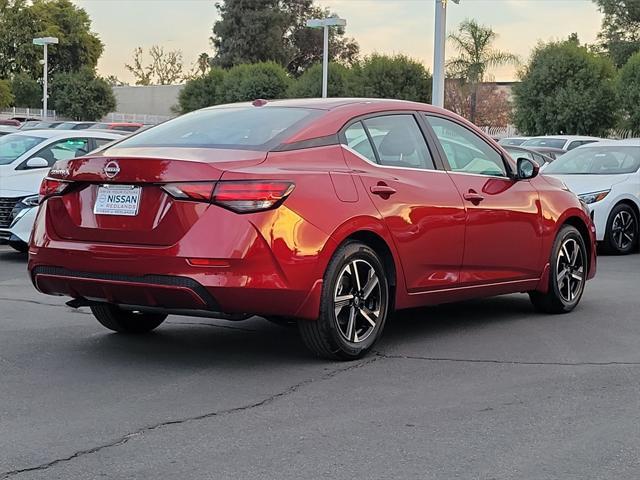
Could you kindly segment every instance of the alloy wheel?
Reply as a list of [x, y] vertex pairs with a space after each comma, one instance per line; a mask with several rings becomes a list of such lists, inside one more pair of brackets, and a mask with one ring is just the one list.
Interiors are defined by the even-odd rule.
[[579, 244], [574, 238], [568, 238], [563, 242], [558, 255], [556, 265], [556, 279], [559, 292], [563, 300], [568, 303], [572, 303], [579, 296], [585, 280], [585, 269], [586, 261], [584, 253]]
[[622, 251], [626, 250], [633, 244], [636, 234], [635, 229], [636, 227], [634, 218], [631, 212], [624, 210], [620, 210], [613, 219], [611, 230], [613, 240], [617, 248]]
[[346, 340], [352, 343], [359, 343], [365, 341], [374, 331], [380, 319], [382, 304], [382, 293], [379, 278], [373, 266], [364, 259], [356, 259], [351, 261], [340, 270], [334, 293], [334, 310], [339, 332]]

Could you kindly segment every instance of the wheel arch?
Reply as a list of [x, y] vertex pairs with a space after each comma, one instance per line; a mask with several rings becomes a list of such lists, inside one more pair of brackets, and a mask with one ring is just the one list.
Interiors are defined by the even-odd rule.
[[[569, 225], [575, 227], [578, 231], [583, 239], [587, 250], [587, 258], [590, 259], [593, 253], [593, 246], [588, 226], [582, 218], [578, 216], [568, 216], [563, 222], [560, 228], [565, 225]], [[588, 273], [591, 268], [591, 262], [587, 261], [587, 265]]]

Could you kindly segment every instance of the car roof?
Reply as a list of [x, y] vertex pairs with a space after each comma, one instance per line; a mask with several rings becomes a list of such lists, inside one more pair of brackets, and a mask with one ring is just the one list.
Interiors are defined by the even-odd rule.
[[629, 146], [640, 147], [640, 138], [630, 138], [632, 139], [616, 140], [604, 140], [583, 146], [584, 147], [596, 147], [619, 146]]
[[548, 135], [546, 136], [539, 136], [529, 138], [531, 139], [553, 139], [569, 141], [570, 140], [600, 140], [600, 138], [591, 136], [571, 135]]
[[31, 130], [13, 132], [12, 135], [36, 137], [47, 139], [58, 138], [76, 138], [80, 137], [91, 138], [111, 138], [115, 139], [122, 138], [122, 135], [110, 132], [83, 130], [45, 129], [35, 129]]

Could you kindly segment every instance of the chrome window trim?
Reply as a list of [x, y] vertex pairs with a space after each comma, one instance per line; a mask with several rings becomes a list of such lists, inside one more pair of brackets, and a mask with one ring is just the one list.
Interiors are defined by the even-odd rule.
[[383, 165], [373, 162], [349, 146], [344, 144], [340, 144], [341, 147], [346, 150], [358, 157], [367, 163], [376, 167], [384, 169], [395, 169], [415, 171], [422, 172], [428, 172], [447, 173], [447, 171], [435, 168], [436, 169], [431, 169], [411, 167], [391, 166], [387, 165]]

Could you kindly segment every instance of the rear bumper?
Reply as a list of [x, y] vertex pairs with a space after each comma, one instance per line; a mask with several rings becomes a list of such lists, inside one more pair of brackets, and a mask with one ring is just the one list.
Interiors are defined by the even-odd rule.
[[[45, 224], [43, 211], [37, 218], [29, 251], [29, 269], [34, 286], [42, 293], [95, 302], [106, 302], [124, 306], [138, 306], [197, 315], [203, 312], [217, 312], [232, 315], [273, 315], [312, 319], [318, 316], [323, 273], [333, 248], [333, 240], [300, 218], [298, 223], [291, 221], [292, 214], [268, 212], [255, 218], [242, 217], [227, 236], [198, 235], [194, 238], [191, 232], [175, 245], [164, 247], [70, 241], [58, 238]], [[215, 259], [214, 265], [198, 266], [193, 264], [193, 259]], [[306, 234], [303, 239], [299, 234], [300, 230]]]

